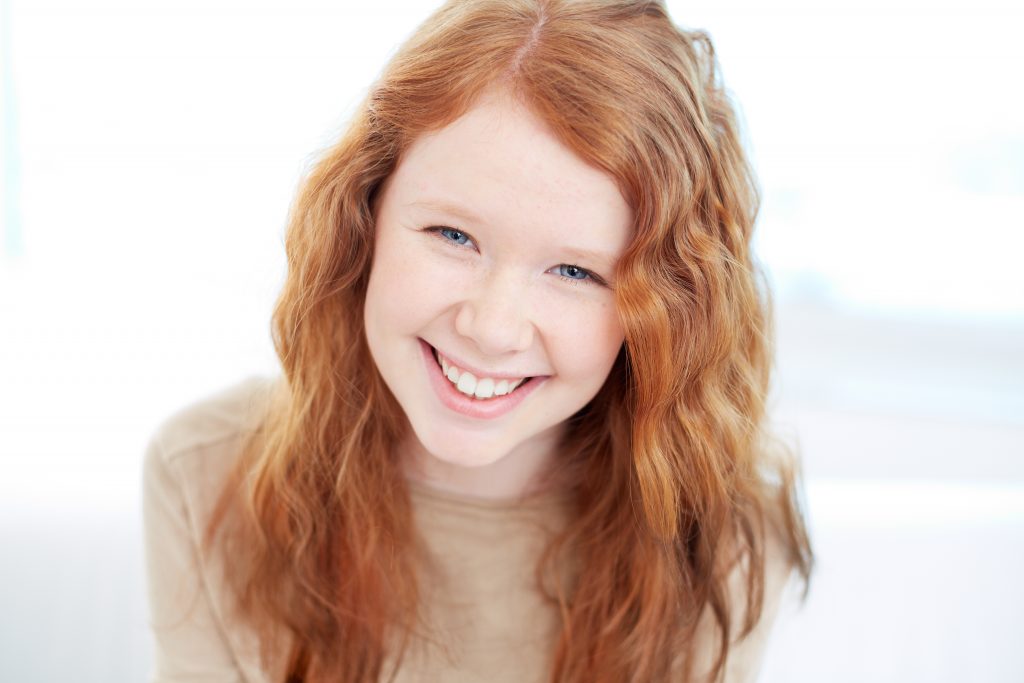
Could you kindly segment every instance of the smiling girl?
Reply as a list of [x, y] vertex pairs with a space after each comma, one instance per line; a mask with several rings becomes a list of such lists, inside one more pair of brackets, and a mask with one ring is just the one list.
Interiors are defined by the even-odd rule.
[[448, 3], [423, 25], [391, 61], [340, 142], [326, 152], [300, 189], [287, 230], [288, 276], [272, 320], [282, 377], [250, 380], [187, 408], [164, 424], [151, 443], [145, 464], [145, 507], [151, 611], [158, 652], [155, 681], [571, 681], [576, 682], [753, 681], [784, 588], [794, 573], [807, 582], [813, 558], [796, 495], [797, 463], [771, 444], [764, 417], [771, 357], [769, 306], [749, 249], [758, 197], [707, 36], [675, 28], [660, 2], [485, 1]]

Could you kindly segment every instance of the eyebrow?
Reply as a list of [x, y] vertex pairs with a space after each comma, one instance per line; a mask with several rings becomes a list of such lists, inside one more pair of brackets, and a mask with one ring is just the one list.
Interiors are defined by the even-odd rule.
[[[422, 200], [410, 202], [405, 206], [423, 208], [448, 214], [473, 224], [486, 224], [485, 220], [470, 210], [453, 203], [441, 200]], [[612, 254], [600, 251], [591, 250], [568, 246], [563, 246], [559, 250], [585, 262], [596, 262], [611, 269], [616, 263], [617, 259]]]
[[423, 200], [410, 202], [405, 206], [425, 208], [452, 215], [471, 223], [481, 224], [486, 222], [480, 216], [465, 208], [449, 202], [432, 200]]
[[566, 253], [570, 254], [584, 262], [597, 262], [610, 268], [614, 266], [617, 259], [612, 255], [604, 252], [582, 249], [568, 246], [561, 249]]

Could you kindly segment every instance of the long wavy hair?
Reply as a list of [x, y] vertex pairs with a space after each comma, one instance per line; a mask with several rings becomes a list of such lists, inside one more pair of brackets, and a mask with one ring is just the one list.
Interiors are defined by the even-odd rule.
[[[731, 644], [751, 632], [761, 619], [769, 538], [807, 585], [814, 560], [800, 504], [798, 461], [768, 433], [765, 407], [773, 356], [770, 298], [749, 246], [760, 199], [708, 35], [675, 27], [662, 3], [649, 0], [480, 0], [449, 2], [428, 19], [392, 58], [342, 137], [310, 170], [292, 207], [286, 240], [288, 275], [272, 318], [273, 339], [284, 371], [272, 408], [247, 442], [207, 529], [206, 544], [222, 553], [240, 613], [260, 634], [265, 665], [281, 633], [287, 634], [286, 681], [370, 682], [385, 676], [388, 658], [398, 661], [422, 620], [416, 574], [418, 556], [409, 491], [394, 449], [408, 424], [371, 359], [363, 329], [363, 307], [372, 259], [375, 197], [412, 141], [457, 119], [491, 86], [503, 87], [544, 120], [567, 147], [616, 179], [636, 218], [632, 241], [617, 267], [616, 303], [626, 342], [603, 388], [570, 420], [553, 479], [572, 487], [575, 516], [538, 560], [537, 580], [568, 561], [587, 568], [571, 583], [548, 591], [563, 623], [550, 668], [550, 681], [637, 683], [692, 678], [700, 616], [713, 616], [715, 652], [712, 679], [722, 677]], [[745, 589], [730, 593], [726, 579], [742, 560]], [[737, 601], [744, 607], [742, 623], [735, 623]]]

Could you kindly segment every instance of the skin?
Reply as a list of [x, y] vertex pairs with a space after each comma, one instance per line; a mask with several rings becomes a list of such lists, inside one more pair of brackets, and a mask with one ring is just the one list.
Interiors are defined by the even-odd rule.
[[[631, 236], [633, 215], [611, 176], [583, 161], [555, 137], [545, 123], [502, 91], [490, 91], [464, 116], [442, 129], [415, 140], [383, 187], [378, 202], [374, 257], [364, 311], [367, 340], [376, 366], [406, 414], [410, 428], [399, 452], [409, 477], [436, 488], [476, 498], [514, 498], [542, 487], [543, 471], [553, 457], [567, 419], [590, 401], [606, 379], [625, 337], [614, 307], [614, 269]], [[520, 405], [499, 418], [484, 420], [457, 414], [442, 403], [431, 386], [419, 338], [445, 354], [488, 372], [546, 378]], [[600, 252], [601, 256], [583, 255], [573, 250]]]

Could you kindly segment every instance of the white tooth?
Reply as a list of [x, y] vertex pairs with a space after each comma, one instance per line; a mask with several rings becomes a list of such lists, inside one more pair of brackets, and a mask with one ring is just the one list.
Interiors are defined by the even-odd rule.
[[510, 385], [509, 390], [509, 394], [525, 381], [525, 378], [521, 378], [514, 383]]
[[457, 388], [462, 393], [473, 396], [477, 383], [476, 377], [468, 372], [463, 372], [458, 380]]
[[508, 380], [504, 379], [500, 379], [494, 387], [494, 395], [499, 396], [505, 395], [509, 393], [509, 385]]
[[494, 393], [494, 380], [490, 378], [482, 378], [477, 382], [474, 394], [477, 399], [486, 399], [491, 397]]
[[442, 368], [445, 375], [447, 375], [448, 370], [449, 366], [445, 358], [441, 356], [440, 360], [440, 364]]
[[459, 380], [459, 373], [458, 369], [454, 366], [449, 365], [445, 373], [448, 379], [454, 383], [457, 383]]

